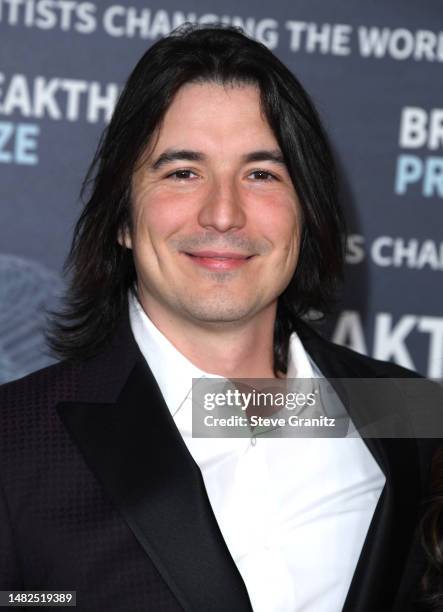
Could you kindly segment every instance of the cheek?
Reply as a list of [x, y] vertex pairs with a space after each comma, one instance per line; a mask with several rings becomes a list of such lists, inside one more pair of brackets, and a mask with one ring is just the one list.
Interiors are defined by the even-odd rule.
[[293, 197], [283, 196], [270, 198], [261, 209], [261, 214], [256, 216], [257, 226], [267, 238], [274, 246], [278, 252], [291, 252], [298, 249], [301, 234], [302, 224], [302, 217], [299, 203]]
[[136, 241], [142, 245], [147, 239], [151, 244], [156, 244], [167, 239], [181, 228], [185, 222], [187, 207], [181, 202], [174, 201], [165, 193], [161, 194], [148, 194], [134, 202], [134, 208], [133, 229]]

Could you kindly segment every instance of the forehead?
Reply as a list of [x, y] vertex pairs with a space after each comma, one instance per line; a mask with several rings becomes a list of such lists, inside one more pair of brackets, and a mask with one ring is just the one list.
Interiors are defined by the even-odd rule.
[[278, 144], [261, 107], [259, 88], [255, 85], [243, 84], [189, 83], [183, 86], [176, 94], [165, 115], [156, 135], [155, 151], [166, 146], [188, 146], [192, 144], [202, 147], [216, 147], [220, 150], [230, 148], [245, 148], [253, 144], [262, 147]]

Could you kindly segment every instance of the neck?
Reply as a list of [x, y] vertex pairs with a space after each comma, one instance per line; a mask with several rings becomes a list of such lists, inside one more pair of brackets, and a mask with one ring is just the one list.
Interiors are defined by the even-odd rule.
[[273, 345], [276, 304], [272, 304], [249, 320], [244, 322], [202, 323], [178, 317], [153, 303], [142, 295], [138, 297], [145, 312], [154, 324], [179, 351], [196, 366], [206, 372], [229, 378], [275, 378]]

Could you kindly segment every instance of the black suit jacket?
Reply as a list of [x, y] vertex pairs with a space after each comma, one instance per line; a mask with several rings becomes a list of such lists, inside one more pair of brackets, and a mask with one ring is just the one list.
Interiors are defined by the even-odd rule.
[[[125, 315], [109, 345], [97, 356], [81, 363], [63, 362], [0, 388], [0, 589], [77, 590], [77, 609], [84, 611], [143, 611], [246, 612], [252, 610], [246, 588], [224, 542], [207, 497], [200, 470], [191, 457], [173, 421], [157, 385], [136, 344]], [[405, 612], [418, 609], [415, 603], [416, 588], [425, 565], [417, 535], [417, 525], [427, 491], [429, 467], [435, 443], [410, 439], [372, 439], [365, 442], [386, 476], [386, 485], [378, 503], [344, 606], [345, 612]], [[398, 377], [412, 375], [399, 367], [376, 361], [325, 341], [301, 321], [297, 328], [303, 344], [326, 377]], [[358, 420], [358, 407], [347, 405], [352, 417]]]

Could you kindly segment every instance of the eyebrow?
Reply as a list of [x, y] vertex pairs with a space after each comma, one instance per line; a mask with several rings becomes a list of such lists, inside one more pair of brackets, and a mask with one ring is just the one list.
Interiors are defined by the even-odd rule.
[[[182, 150], [170, 149], [166, 149], [156, 160], [151, 167], [154, 171], [158, 170], [167, 164], [174, 161], [203, 161], [208, 158], [204, 153], [197, 151], [181, 149]], [[282, 154], [280, 150], [276, 149], [277, 150], [258, 150], [247, 153], [242, 156], [242, 161], [246, 163], [264, 161], [268, 161], [279, 164], [286, 165]]]

